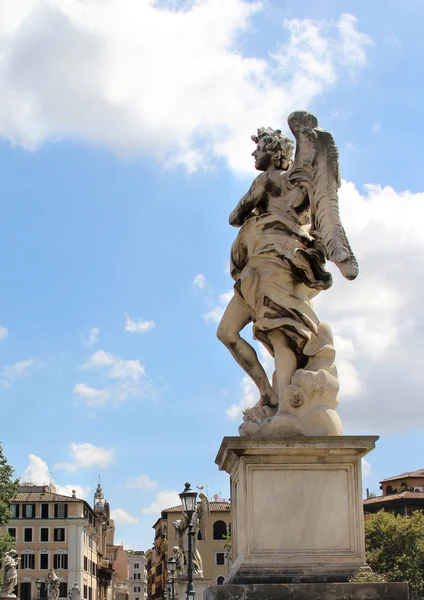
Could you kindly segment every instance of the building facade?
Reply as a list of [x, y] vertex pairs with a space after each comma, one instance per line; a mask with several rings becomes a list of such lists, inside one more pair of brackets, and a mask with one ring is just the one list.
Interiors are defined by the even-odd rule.
[[148, 560], [144, 551], [131, 551], [128, 556], [129, 574], [129, 600], [147, 600], [148, 567]]
[[424, 511], [424, 469], [420, 469], [412, 472], [408, 472], [384, 479], [380, 482], [381, 496], [373, 497], [367, 494], [368, 497], [363, 502], [365, 518], [369, 517], [369, 515], [383, 509], [388, 512], [392, 512], [397, 515], [409, 515], [417, 510]]
[[[216, 500], [210, 503], [210, 514], [208, 519], [206, 540], [198, 538], [198, 548], [202, 558], [203, 566], [203, 574], [206, 579], [211, 579], [214, 584], [222, 584], [230, 568], [230, 561], [227, 549], [225, 536], [230, 533], [231, 523], [231, 506], [229, 502]], [[173, 555], [173, 547], [178, 545], [173, 522], [182, 518], [182, 506], [180, 505], [162, 511], [161, 516], [153, 526], [155, 531], [154, 548], [150, 551], [151, 557], [149, 575], [148, 596], [149, 600], [163, 598], [165, 589], [168, 569], [167, 564], [168, 558]]]
[[40, 598], [47, 598], [45, 580], [50, 568], [54, 569], [60, 581], [60, 598], [68, 598], [68, 592], [76, 581], [85, 600], [111, 600], [110, 589], [112, 566], [107, 559], [105, 551], [108, 505], [101, 510], [92, 509], [86, 501], [76, 497], [75, 491], [71, 496], [58, 494], [53, 485], [38, 486], [21, 485], [10, 506], [12, 518], [9, 524], [2, 528], [2, 534], [9, 533], [15, 540], [15, 545], [20, 558], [18, 573], [18, 586], [17, 595], [22, 600], [31, 600], [37, 598], [36, 580], [41, 579]]

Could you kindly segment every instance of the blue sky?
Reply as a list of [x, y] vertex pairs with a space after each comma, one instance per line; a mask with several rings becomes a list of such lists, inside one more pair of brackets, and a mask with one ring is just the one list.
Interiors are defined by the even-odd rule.
[[423, 402], [422, 364], [424, 243], [421, 144], [423, 137], [421, 66], [424, 42], [421, 30], [424, 7], [418, 0], [368, 2], [285, 0], [256, 3], [240, 0], [220, 0], [156, 2], [144, 0], [2, 0], [0, 31], [0, 175], [2, 198], [2, 234], [0, 238], [0, 394], [3, 412], [1, 435], [6, 454], [18, 474], [39, 484], [52, 477], [65, 491], [75, 488], [91, 500], [99, 475], [117, 522], [117, 537], [128, 547], [147, 550], [153, 539], [151, 527], [162, 509], [173, 504], [185, 481], [207, 485], [209, 494], [229, 495], [228, 476], [218, 472], [214, 462], [223, 435], [236, 435], [242, 408], [256, 400], [254, 389], [214, 334], [231, 287], [227, 259], [236, 232], [227, 224], [228, 215], [254, 178], [251, 135], [261, 125], [286, 128], [286, 117], [293, 109], [306, 108], [318, 115], [320, 125], [332, 131], [339, 147], [343, 185], [339, 195], [343, 222], [360, 264], [360, 277], [349, 283], [336, 274], [333, 289], [321, 294], [316, 304], [318, 315], [334, 328], [341, 384], [340, 411], [346, 433], [380, 434], [377, 448], [368, 458], [364, 485], [377, 492], [380, 478], [422, 467]]

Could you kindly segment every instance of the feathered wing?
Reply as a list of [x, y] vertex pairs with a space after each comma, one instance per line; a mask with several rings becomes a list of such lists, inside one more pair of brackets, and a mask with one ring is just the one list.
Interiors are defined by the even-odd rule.
[[355, 279], [358, 274], [358, 264], [350, 246], [340, 219], [338, 199], [338, 190], [340, 186], [339, 160], [337, 147], [331, 133], [318, 127], [317, 118], [305, 111], [298, 111], [291, 114], [288, 119], [288, 124], [297, 142], [294, 163], [288, 175], [291, 182], [303, 184], [308, 191], [311, 209], [312, 227], [311, 233], [323, 246], [327, 259], [335, 263], [346, 278], [350, 280]]
[[197, 506], [197, 512], [199, 520], [199, 530], [201, 534], [203, 540], [207, 541], [207, 525], [208, 517], [210, 513], [210, 506], [208, 498], [204, 493], [199, 494], [200, 501]]

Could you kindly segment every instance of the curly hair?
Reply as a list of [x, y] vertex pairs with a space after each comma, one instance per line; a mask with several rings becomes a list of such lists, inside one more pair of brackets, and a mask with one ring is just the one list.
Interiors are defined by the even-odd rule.
[[275, 165], [278, 169], [287, 170], [291, 167], [294, 148], [294, 144], [292, 140], [282, 133], [280, 129], [275, 130], [269, 127], [267, 128], [262, 127], [257, 129], [257, 135], [252, 135], [251, 138], [257, 144], [261, 138], [264, 142], [266, 151], [270, 154]]

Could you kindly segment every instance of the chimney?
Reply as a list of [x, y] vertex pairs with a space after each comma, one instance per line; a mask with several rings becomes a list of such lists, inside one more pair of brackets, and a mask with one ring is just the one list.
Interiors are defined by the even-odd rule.
[[366, 498], [369, 499], [369, 488], [366, 488]]

